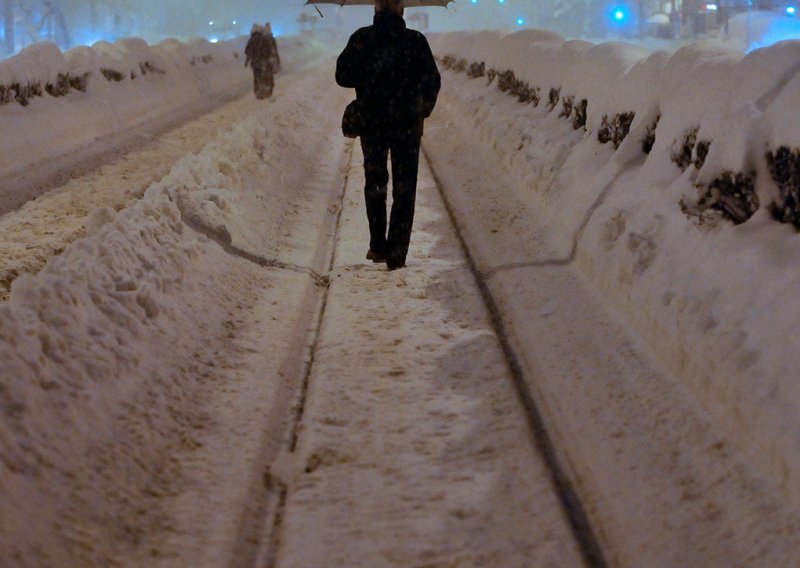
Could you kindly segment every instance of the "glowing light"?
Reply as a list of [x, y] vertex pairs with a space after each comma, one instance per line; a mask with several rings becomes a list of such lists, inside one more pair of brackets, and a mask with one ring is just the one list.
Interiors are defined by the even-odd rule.
[[477, 4], [478, 0], [471, 0], [472, 5], [473, 4]]
[[787, 6], [785, 10], [786, 14], [790, 16], [794, 16], [795, 15], [797, 10], [795, 6]]
[[625, 18], [625, 13], [622, 9], [617, 9], [616, 11], [615, 9], [613, 16], [615, 21], [623, 21]]
[[706, 11], [717, 11], [718, 9], [718, 5], [713, 3], [709, 3], [705, 5]]
[[232, 23], [234, 25], [238, 24], [237, 23], [237, 20], [233, 20]]
[[220, 38], [214, 37], [213, 37], [209, 39], [210, 44], [211, 43], [218, 43], [219, 39]]
[[499, 0], [497, 1], [501, 4], [505, 3], [505, 0]]
[[521, 18], [517, 18], [516, 23], [521, 26], [522, 25], [525, 23], [524, 19], [520, 17]]
[[214, 22], [213, 21], [209, 21], [209, 26], [213, 26]]

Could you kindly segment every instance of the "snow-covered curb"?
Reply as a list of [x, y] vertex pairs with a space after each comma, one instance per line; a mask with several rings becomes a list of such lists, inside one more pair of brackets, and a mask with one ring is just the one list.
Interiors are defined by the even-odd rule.
[[151, 47], [139, 38], [122, 39], [115, 43], [99, 42], [90, 47], [80, 46], [63, 53], [52, 43], [40, 43], [30, 46], [17, 55], [0, 63], [0, 110], [0, 129], [6, 134], [0, 140], [0, 175], [6, 175], [31, 167], [44, 157], [51, 158], [83, 148], [100, 138], [108, 137], [178, 112], [190, 105], [241, 94], [246, 87], [250, 72], [244, 66], [243, 50], [245, 38], [214, 44], [200, 38], [183, 43], [171, 38]]
[[[496, 86], [503, 77], [467, 79], [459, 74], [459, 88], [449, 94], [457, 112], [469, 118], [482, 140], [519, 181], [520, 198], [541, 210], [542, 219], [531, 219], [532, 225], [546, 225], [558, 253], [556, 258], [516, 259], [541, 261], [572, 258], [647, 340], [654, 353], [688, 386], [725, 432], [800, 506], [800, 385], [797, 380], [800, 363], [800, 304], [789, 297], [800, 283], [800, 240], [794, 227], [774, 221], [770, 205], [783, 199], [774, 180], [766, 155], [785, 145], [790, 153], [800, 146], [795, 102], [800, 89], [799, 42], [785, 42], [747, 55], [699, 43], [668, 54], [615, 43], [595, 45], [528, 31], [504, 37], [490, 32], [434, 36], [431, 42], [435, 53], [456, 69], [470, 70], [470, 64], [485, 61], [485, 70], [514, 71], [509, 92], [519, 96], [538, 86], [540, 105], [501, 102]], [[753, 216], [740, 225], [731, 224], [715, 207], [725, 209], [713, 182], [738, 175], [752, 178], [759, 204]], [[625, 113], [634, 113], [628, 132], [604, 145], [597, 139], [604, 126]], [[587, 99], [584, 127], [576, 119], [577, 101]], [[648, 154], [642, 144], [660, 116]], [[547, 103], [551, 89], [560, 95], [552, 111]], [[687, 145], [690, 149], [682, 168], [676, 164]], [[571, 109], [563, 105], [566, 97], [572, 97]], [[698, 141], [711, 141], [704, 149]], [[793, 175], [785, 184], [792, 189]]]

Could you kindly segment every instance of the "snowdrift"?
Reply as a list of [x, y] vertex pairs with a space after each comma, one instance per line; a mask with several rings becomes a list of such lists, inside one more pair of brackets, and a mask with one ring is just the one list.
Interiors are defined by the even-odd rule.
[[31, 45], [15, 56], [0, 63], [0, 127], [4, 134], [0, 140], [0, 175], [6, 175], [31, 167], [44, 157], [54, 157], [80, 149], [95, 141], [177, 113], [189, 106], [239, 95], [246, 87], [250, 73], [244, 66], [243, 49], [246, 38], [240, 38], [215, 44], [199, 38], [183, 43], [171, 38], [151, 47], [139, 38], [125, 38], [112, 43], [101, 41], [90, 47], [80, 46], [62, 53], [55, 44], [44, 42]]
[[[314, 98], [328, 78], [316, 74], [298, 84], [300, 96], [275, 99], [261, 111], [226, 130], [196, 155], [187, 155], [163, 178], [123, 210], [97, 209], [88, 217], [86, 237], [74, 242], [38, 274], [20, 276], [13, 284], [10, 299], [0, 310], [0, 557], [14, 565], [151, 565], [155, 561], [140, 543], [150, 537], [167, 534], [177, 527], [164, 525], [161, 502], [179, 493], [174, 487], [182, 482], [173, 455], [197, 444], [198, 431], [214, 427], [205, 405], [215, 392], [232, 388], [212, 372], [220, 365], [210, 344], [227, 333], [230, 272], [254, 264], [224, 252], [217, 243], [236, 247], [242, 256], [270, 255], [287, 248], [281, 224], [289, 209], [300, 207], [310, 192], [304, 177], [324, 166], [335, 171], [343, 144], [337, 128], [338, 118]], [[316, 237], [308, 229], [309, 250], [296, 259], [307, 266], [312, 265]], [[316, 131], [311, 142], [297, 124], [308, 122]], [[345, 106], [344, 90], [330, 104]], [[324, 184], [317, 191], [325, 197], [330, 187]], [[255, 269], [241, 278], [255, 278]]]
[[[730, 438], [800, 506], [800, 304], [789, 296], [800, 286], [800, 197], [800, 134], [797, 130], [800, 83], [800, 41], [783, 42], [748, 54], [698, 42], [670, 54], [618, 43], [590, 44], [551, 37], [455, 33], [433, 36], [430, 42], [442, 66], [457, 74], [454, 111], [463, 115], [482, 141], [517, 180], [521, 199], [535, 203], [543, 218], [531, 220], [531, 227], [545, 225], [561, 259], [573, 259], [680, 380], [686, 383]], [[498, 102], [497, 90], [516, 97]]]

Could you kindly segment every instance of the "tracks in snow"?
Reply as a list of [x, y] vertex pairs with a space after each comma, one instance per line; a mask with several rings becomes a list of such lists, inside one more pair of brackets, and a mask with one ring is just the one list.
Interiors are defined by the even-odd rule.
[[[583, 505], [564, 466], [561, 462], [541, 411], [525, 379], [523, 368], [509, 340], [503, 316], [493, 295], [486, 282], [497, 272], [509, 268], [505, 265], [484, 275], [480, 272], [458, 225], [453, 208], [435, 172], [432, 171], [436, 185], [467, 261], [485, 304], [490, 314], [494, 330], [498, 337], [508, 364], [515, 388], [524, 409], [528, 425], [537, 447], [549, 471], [554, 488], [567, 518], [586, 565], [593, 568], [601, 568], [607, 565], [602, 550]], [[575, 245], [568, 261], [574, 258]], [[430, 159], [425, 151], [425, 159], [430, 165]], [[579, 237], [575, 236], [576, 243]]]
[[[477, 234], [462, 235], [464, 203], [449, 204], [448, 193], [464, 197], [432, 173], [426, 159], [421, 165], [417, 217], [407, 269], [392, 273], [363, 261], [367, 231], [362, 199], [360, 163], [351, 164], [325, 311], [320, 318], [307, 375], [308, 394], [293, 453], [276, 463], [281, 492], [278, 511], [274, 513], [267, 566], [282, 568], [316, 565], [407, 566], [415, 563], [522, 566], [541, 565], [632, 566], [641, 561], [657, 567], [685, 564], [724, 565], [742, 556], [761, 566], [785, 559], [793, 544], [780, 533], [794, 521], [784, 513], [763, 515], [779, 505], [735, 455], [724, 453], [725, 443], [708, 425], [696, 405], [653, 363], [639, 344], [569, 266], [531, 264], [511, 273], [489, 270], [470, 248]], [[758, 543], [771, 543], [766, 554]], [[759, 518], [757, 528], [745, 519]], [[547, 320], [556, 312], [558, 323]]]
[[[471, 565], [489, 557], [510, 567], [553, 561], [563, 565], [605, 566], [605, 560], [579, 500], [553, 449], [553, 444], [507, 337], [495, 302], [476, 268], [445, 204], [440, 186], [423, 163], [416, 226], [408, 268], [393, 274], [359, 260], [365, 250], [361, 166], [349, 164], [353, 176], [345, 179], [343, 233], [331, 252], [330, 290], [323, 294], [301, 388], [295, 425], [288, 436], [286, 452], [267, 473], [268, 485], [276, 495], [265, 525], [270, 532], [254, 565], [272, 567], [317, 565], [339, 561], [355, 566], [408, 565], [429, 556], [445, 562], [457, 559]], [[431, 374], [427, 354], [414, 344], [415, 329], [405, 325], [436, 311], [441, 302], [465, 303], [468, 323], [454, 324], [453, 314], [435, 314], [425, 324], [437, 331], [437, 352], [458, 352]], [[466, 376], [486, 398], [507, 410], [501, 419], [484, 409], [464, 411], [436, 382], [463, 382]], [[413, 534], [402, 544], [387, 542], [420, 522], [451, 524], [446, 533]], [[476, 506], [435, 504], [437, 500], [459, 500], [472, 491], [496, 496]], [[478, 331], [480, 348], [460, 353], [455, 335], [473, 336]], [[467, 460], [455, 464], [441, 454], [451, 446], [464, 446]], [[418, 502], [406, 509], [414, 491], [435, 493], [433, 504]], [[495, 434], [471, 432], [466, 441], [462, 430], [474, 421]], [[390, 479], [399, 491], [360, 492], [363, 486], [386, 486]], [[423, 428], [404, 417], [421, 412], [430, 423]], [[457, 288], [430, 303], [430, 289]], [[447, 442], [430, 452], [426, 446], [438, 434]], [[379, 456], [369, 449], [395, 447], [396, 455]], [[489, 471], [488, 480], [463, 474], [473, 469]], [[369, 388], [375, 391], [371, 401], [352, 400]], [[473, 530], [485, 531], [490, 537], [474, 540]], [[392, 530], [373, 528], [382, 521], [394, 525]], [[408, 403], [407, 411], [394, 413], [391, 407]], [[419, 300], [426, 304], [419, 312], [409, 305]], [[367, 294], [377, 296], [358, 302], [365, 285]], [[436, 412], [425, 413], [431, 404], [440, 406]], [[449, 424], [440, 414], [453, 414]], [[439, 480], [453, 476], [445, 485]]]

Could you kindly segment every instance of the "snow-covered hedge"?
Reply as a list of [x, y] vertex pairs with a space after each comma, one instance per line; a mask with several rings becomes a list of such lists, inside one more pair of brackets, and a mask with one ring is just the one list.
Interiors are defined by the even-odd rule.
[[[626, 317], [658, 355], [761, 470], [777, 482], [800, 505], [800, 303], [790, 297], [800, 284], [800, 213], [800, 107], [800, 41], [788, 41], [747, 54], [699, 42], [670, 54], [617, 43], [593, 45], [550, 36], [532, 41], [482, 33], [432, 36], [431, 45], [445, 68], [472, 70], [471, 79], [460, 73], [453, 78], [460, 86], [449, 97], [512, 175], [520, 179], [520, 193], [543, 213], [531, 223], [545, 223], [564, 257], [574, 251], [576, 263]], [[514, 108], [498, 101], [496, 77], [513, 75], [519, 100], [520, 83], [542, 94], [537, 107], [535, 98]], [[514, 43], [514, 52], [502, 47]]]
[[92, 46], [78, 46], [64, 53], [53, 43], [43, 42], [29, 46], [16, 56], [0, 62], [0, 104], [17, 103], [27, 107], [32, 96], [43, 96], [45, 92], [53, 96], [63, 96], [73, 89], [85, 92], [92, 80], [121, 81], [127, 79], [133, 80], [148, 74], [163, 74], [187, 65], [210, 64], [216, 59], [230, 63], [231, 58], [238, 59], [241, 48], [241, 39], [216, 44], [212, 44], [201, 38], [196, 38], [184, 44], [172, 39], [166, 40], [152, 47], [139, 38], [123, 38], [113, 44], [100, 40]]
[[630, 132], [632, 136], [622, 153], [633, 156], [640, 150], [666, 152], [676, 164], [685, 169], [693, 164], [698, 169], [696, 180], [702, 191], [685, 205], [700, 213], [710, 208], [717, 209], [737, 223], [745, 221], [760, 207], [769, 208], [777, 219], [793, 222], [800, 229], [800, 181], [785, 173], [790, 167], [790, 155], [800, 145], [792, 117], [798, 112], [792, 102], [800, 91], [800, 79], [795, 80], [800, 43], [789, 41], [745, 55], [740, 51], [703, 43], [692, 44], [671, 55], [617, 42], [594, 44], [583, 41], [568, 41], [550, 32], [528, 30], [503, 37], [495, 32], [441, 34], [432, 39], [444, 67], [493, 80], [498, 77], [498, 89], [537, 106], [543, 98], [576, 128], [584, 128], [604, 143], [611, 142], [618, 148]]
[[153, 46], [137, 38], [125, 38], [112, 43], [101, 41], [90, 47], [80, 46], [62, 53], [55, 44], [44, 42], [31, 45], [15, 56], [0, 62], [0, 128], [5, 134], [0, 141], [0, 175], [30, 167], [43, 156], [55, 156], [81, 148], [100, 138], [182, 110], [188, 105], [206, 100], [241, 93], [248, 79], [248, 71], [244, 68], [242, 55], [245, 38], [241, 38], [215, 44], [199, 38], [183, 42], [170, 39]]

